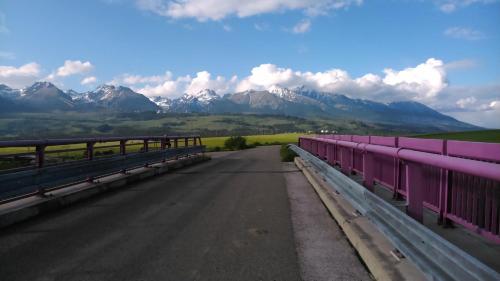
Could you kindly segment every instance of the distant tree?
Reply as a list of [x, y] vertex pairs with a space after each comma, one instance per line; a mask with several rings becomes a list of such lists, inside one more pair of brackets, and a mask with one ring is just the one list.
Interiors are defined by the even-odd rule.
[[113, 131], [113, 127], [107, 124], [103, 124], [98, 126], [97, 125], [96, 130], [102, 133], [106, 133], [111, 131], [112, 129]]
[[233, 136], [225, 140], [224, 145], [225, 148], [229, 150], [240, 150], [248, 148], [248, 146], [246, 142], [246, 138], [245, 138], [241, 136]]

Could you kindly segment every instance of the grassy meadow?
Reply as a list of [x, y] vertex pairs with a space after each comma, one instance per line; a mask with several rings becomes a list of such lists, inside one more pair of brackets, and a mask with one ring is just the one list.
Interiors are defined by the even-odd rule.
[[485, 142], [500, 143], [500, 129], [490, 130], [473, 131], [459, 132], [437, 133], [431, 134], [415, 135], [414, 137], [433, 139], [440, 139], [455, 140], [468, 141]]

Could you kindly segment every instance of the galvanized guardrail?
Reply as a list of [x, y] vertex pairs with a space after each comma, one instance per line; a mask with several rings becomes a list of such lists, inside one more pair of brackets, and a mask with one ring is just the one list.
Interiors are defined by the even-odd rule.
[[324, 178], [330, 184], [362, 214], [372, 221], [383, 234], [407, 257], [415, 263], [430, 280], [500, 280], [500, 274], [490, 268], [433, 232], [415, 220], [377, 196], [366, 188], [337, 170], [325, 162], [303, 149], [294, 145], [290, 145], [291, 149], [297, 153], [304, 161], [315, 168]]
[[[91, 181], [98, 177], [120, 172], [124, 173], [128, 169], [144, 166], [169, 159], [192, 154], [203, 153], [205, 148], [202, 144], [200, 136], [147, 136], [141, 137], [94, 138], [74, 139], [34, 140], [10, 141], [0, 141], [0, 148], [13, 147], [27, 147], [34, 148], [33, 152], [35, 161], [33, 165], [0, 171], [0, 203], [22, 198], [34, 194], [42, 194], [47, 191], [63, 187], [68, 184], [86, 181]], [[51, 154], [68, 153], [77, 154], [82, 159], [65, 162], [48, 163], [46, 155]], [[98, 149], [111, 149], [111, 155], [104, 155], [100, 157], [96, 157]], [[4, 157], [15, 159], [16, 155], [26, 155], [31, 153], [12, 153], [0, 155]], [[85, 144], [80, 148], [59, 149], [59, 146]], [[127, 146], [138, 146], [142, 146], [135, 152], [127, 152]], [[113, 143], [110, 145], [95, 145], [103, 143]], [[50, 146], [58, 146], [58, 148], [50, 150]], [[113, 153], [113, 148], [117, 148], [117, 153]]]

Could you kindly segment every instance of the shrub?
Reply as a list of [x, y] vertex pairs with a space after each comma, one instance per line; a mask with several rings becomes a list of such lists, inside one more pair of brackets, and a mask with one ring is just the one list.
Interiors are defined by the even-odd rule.
[[280, 154], [282, 163], [283, 162], [292, 162], [297, 155], [297, 154], [288, 147], [288, 145], [284, 144], [282, 146], [281, 144]]
[[217, 152], [220, 151], [221, 151], [221, 147], [217, 146], [212, 150]]
[[229, 150], [240, 150], [248, 148], [248, 146], [244, 137], [238, 136], [233, 136], [225, 140], [224, 145], [225, 148]]

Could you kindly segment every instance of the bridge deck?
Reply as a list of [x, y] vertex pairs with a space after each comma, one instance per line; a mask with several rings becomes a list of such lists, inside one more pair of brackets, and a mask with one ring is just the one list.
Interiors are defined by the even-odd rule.
[[[296, 213], [294, 223], [311, 224], [308, 218], [312, 213], [291, 212], [287, 191], [291, 179], [286, 176], [291, 172], [278, 160], [278, 147], [263, 147], [245, 151], [219, 154], [210, 162], [140, 183], [113, 193], [107, 194], [51, 214], [43, 216], [4, 230], [0, 235], [0, 275], [3, 280], [300, 280], [304, 267], [312, 263], [306, 249], [296, 249], [296, 244], [308, 245], [311, 241], [303, 231], [298, 235], [293, 231], [301, 228], [291, 222], [291, 213]], [[345, 240], [339, 238], [340, 230], [333, 239], [339, 241], [336, 250], [344, 253], [330, 259], [347, 259], [349, 266], [343, 276], [358, 279], [368, 279], [368, 275]], [[327, 232], [323, 232], [319, 239], [332, 239]], [[336, 227], [334, 222], [330, 221], [326, 228]], [[297, 192], [295, 185], [295, 198], [300, 198]], [[299, 207], [294, 204], [292, 199], [292, 208]]]

